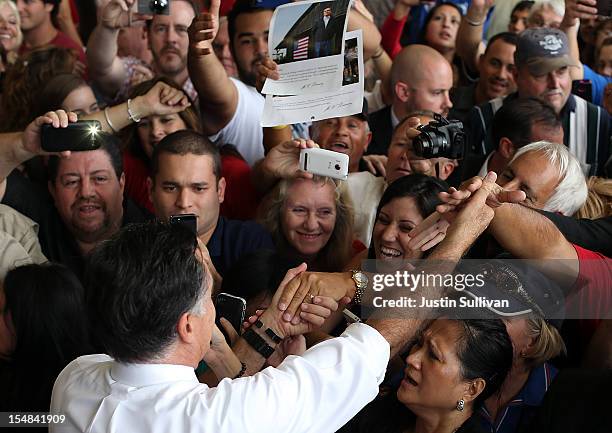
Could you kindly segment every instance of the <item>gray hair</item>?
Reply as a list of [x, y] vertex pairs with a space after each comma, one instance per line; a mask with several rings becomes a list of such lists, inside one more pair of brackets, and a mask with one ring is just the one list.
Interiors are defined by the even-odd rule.
[[536, 2], [532, 7], [529, 14], [528, 21], [531, 23], [532, 17], [535, 13], [547, 8], [552, 9], [555, 14], [561, 17], [563, 17], [565, 13], [565, 4], [564, 0], [541, 0]]
[[553, 193], [544, 205], [543, 210], [554, 212], [559, 212], [565, 215], [570, 216], [577, 212], [586, 201], [588, 194], [588, 190], [585, 177], [582, 170], [579, 162], [574, 155], [571, 154], [565, 145], [543, 141], [539, 141], [524, 146], [517, 151], [512, 159], [509, 163], [510, 164], [523, 154], [530, 152], [538, 152], [546, 156], [549, 162], [557, 167], [560, 180]]

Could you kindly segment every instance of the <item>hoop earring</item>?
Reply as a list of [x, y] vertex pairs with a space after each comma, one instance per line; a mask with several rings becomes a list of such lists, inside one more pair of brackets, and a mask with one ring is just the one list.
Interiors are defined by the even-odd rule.
[[465, 406], [465, 402], [464, 399], [460, 399], [457, 404], [456, 409], [461, 412], [463, 411]]

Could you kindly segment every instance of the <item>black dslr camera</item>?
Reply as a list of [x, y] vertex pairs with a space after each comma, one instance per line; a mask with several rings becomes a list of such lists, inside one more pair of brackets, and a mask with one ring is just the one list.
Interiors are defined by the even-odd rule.
[[449, 120], [438, 114], [434, 114], [434, 120], [427, 125], [422, 125], [417, 128], [422, 133], [413, 139], [413, 147], [417, 156], [427, 159], [434, 158], [443, 157], [451, 159], [462, 159], [464, 155], [466, 140], [466, 136], [461, 122], [456, 120]]
[[142, 14], [149, 15], [169, 15], [169, 0], [138, 0], [137, 4], [138, 4], [137, 12]]

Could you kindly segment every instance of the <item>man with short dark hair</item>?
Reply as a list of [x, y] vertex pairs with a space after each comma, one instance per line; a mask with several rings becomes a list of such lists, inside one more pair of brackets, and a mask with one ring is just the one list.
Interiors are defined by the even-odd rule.
[[79, 43], [73, 40], [54, 26], [53, 21], [57, 15], [59, 8], [60, 0], [17, 0], [16, 4], [19, 12], [24, 40], [20, 49], [20, 55], [33, 49], [49, 45], [66, 48], [74, 51], [80, 61], [84, 64], [86, 63], [85, 53]]
[[517, 90], [513, 75], [514, 63], [514, 54], [516, 47], [517, 36], [511, 33], [500, 33], [492, 38], [487, 45], [484, 53], [479, 57], [477, 65], [479, 77], [474, 84], [453, 89], [450, 96], [454, 106], [449, 113], [449, 118], [460, 120], [466, 125], [469, 120], [470, 111], [474, 106], [482, 104], [498, 97], [503, 97]]
[[151, 199], [158, 219], [167, 220], [171, 215], [192, 214], [197, 215], [197, 232], [199, 240], [208, 248], [213, 263], [221, 277], [241, 255], [264, 248], [274, 248], [271, 236], [263, 227], [251, 221], [229, 220], [219, 215], [220, 204], [224, 201], [226, 182], [221, 173], [221, 165], [219, 151], [206, 137], [194, 131], [181, 130], [167, 136], [155, 147], [152, 158], [152, 176], [148, 181]]
[[391, 71], [391, 82], [393, 97], [392, 105], [386, 108], [371, 114], [369, 122], [372, 133], [372, 140], [368, 148], [368, 154], [386, 154], [394, 128], [410, 113], [417, 110], [427, 110], [446, 116], [453, 105], [449, 96], [449, 92], [453, 84], [453, 74], [451, 66], [443, 56], [431, 47], [420, 45], [413, 45], [403, 48], [394, 60]]
[[76, 115], [58, 111], [38, 118], [28, 126], [25, 132], [15, 137], [15, 142], [0, 149], [0, 200], [40, 224], [38, 235], [44, 254], [52, 261], [63, 263], [72, 269], [77, 275], [81, 275], [84, 264], [84, 258], [98, 243], [111, 237], [122, 225], [146, 220], [148, 216], [129, 199], [124, 199], [123, 192], [125, 179], [117, 138], [101, 132], [98, 141], [102, 144], [98, 150], [72, 152], [69, 158], [51, 157], [49, 163], [49, 178], [48, 193], [40, 189], [21, 175], [12, 171], [23, 162], [41, 153], [40, 142], [40, 129], [43, 124], [53, 123], [54, 127], [67, 126], [69, 120], [76, 121]]
[[518, 91], [504, 99], [498, 98], [484, 105], [475, 107], [471, 115], [471, 130], [469, 144], [472, 152], [479, 155], [488, 155], [496, 146], [491, 140], [490, 129], [494, 114], [502, 105], [517, 98], [535, 97], [552, 106], [556, 113], [560, 116], [564, 132], [564, 143], [583, 165], [584, 173], [589, 175], [602, 174], [610, 153], [609, 124], [609, 116], [600, 108], [571, 93], [571, 82], [569, 67], [577, 66], [569, 54], [568, 40], [565, 34], [559, 30], [550, 28], [526, 29], [519, 37], [515, 58], [516, 67], [514, 73]]
[[492, 122], [491, 133], [496, 149], [487, 155], [471, 155], [462, 162], [462, 179], [467, 179], [476, 175], [483, 176], [490, 171], [501, 174], [518, 149], [530, 143], [543, 140], [563, 144], [564, 134], [561, 122], [557, 114], [551, 106], [537, 98], [519, 98], [507, 102], [496, 112]]

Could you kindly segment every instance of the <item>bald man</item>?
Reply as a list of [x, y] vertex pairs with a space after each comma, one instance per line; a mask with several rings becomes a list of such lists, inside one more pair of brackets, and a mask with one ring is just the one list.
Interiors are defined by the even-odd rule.
[[447, 116], [452, 104], [449, 96], [449, 92], [453, 84], [453, 75], [451, 66], [443, 56], [431, 47], [420, 45], [411, 45], [404, 48], [394, 59], [391, 71], [391, 81], [393, 101], [391, 106], [371, 114], [369, 122], [372, 134], [372, 140], [368, 148], [367, 154], [387, 154], [392, 132], [399, 122], [405, 118], [409, 113], [416, 111], [429, 111]]

